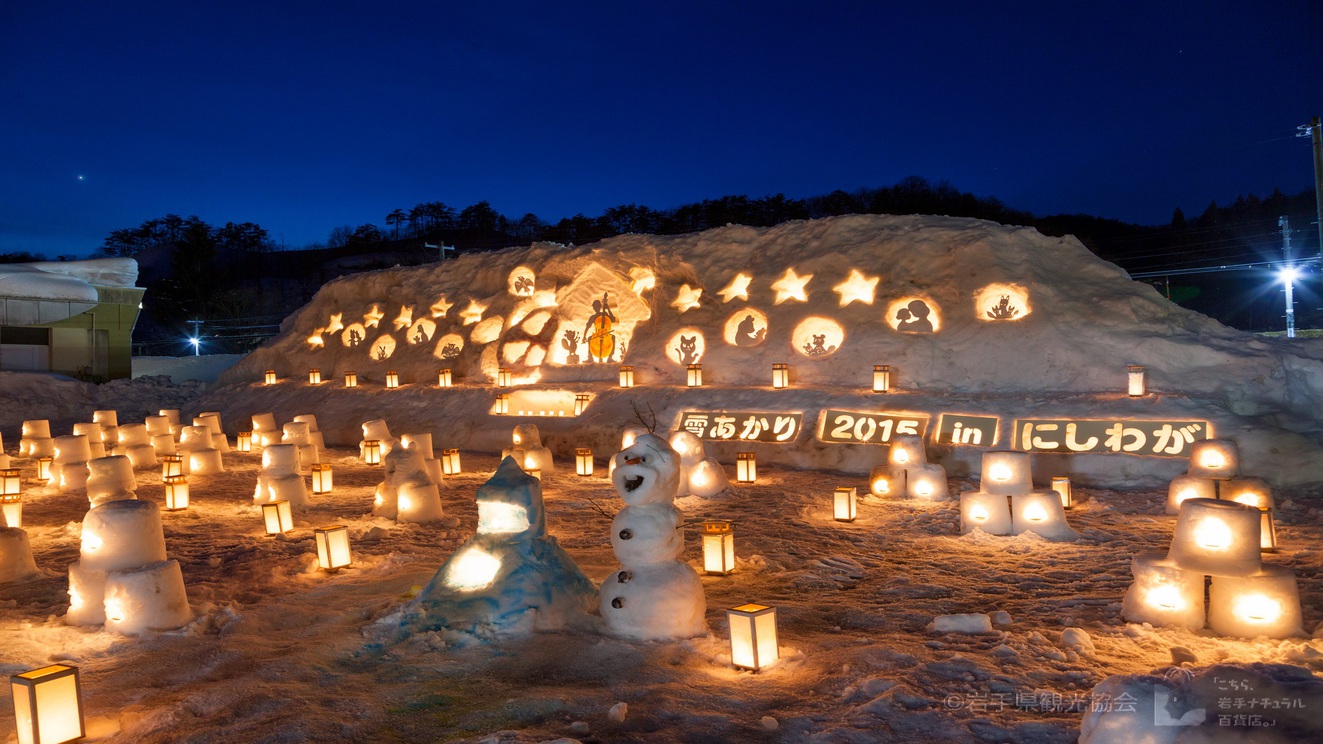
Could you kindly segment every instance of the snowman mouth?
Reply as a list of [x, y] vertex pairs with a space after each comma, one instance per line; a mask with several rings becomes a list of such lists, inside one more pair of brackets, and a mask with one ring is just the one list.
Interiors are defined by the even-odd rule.
[[643, 486], [644, 481], [644, 477], [640, 475], [641, 476], [627, 476], [624, 480], [625, 491], [632, 492]]

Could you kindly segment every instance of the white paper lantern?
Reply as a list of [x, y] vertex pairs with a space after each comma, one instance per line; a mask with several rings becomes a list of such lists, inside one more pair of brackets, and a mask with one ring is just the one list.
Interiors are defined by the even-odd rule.
[[631, 388], [635, 385], [634, 376], [634, 370], [633, 366], [623, 365], [619, 367], [619, 387], [624, 388]]
[[890, 388], [890, 365], [874, 365], [873, 370], [873, 392], [878, 392], [880, 393], [889, 392]]
[[316, 385], [321, 384], [322, 380], [320, 369], [313, 368], [309, 370], [308, 377], [309, 384]]
[[757, 476], [756, 461], [754, 453], [750, 452], [740, 452], [736, 454], [737, 477], [737, 483], [755, 483]]
[[1063, 508], [1067, 510], [1073, 508], [1073, 495], [1069, 478], [1064, 476], [1053, 476], [1051, 479], [1051, 488], [1060, 496]]
[[776, 611], [774, 607], [750, 603], [726, 610], [730, 628], [732, 664], [736, 667], [756, 671], [776, 661], [779, 657], [777, 633]]
[[343, 525], [332, 525], [314, 529], [314, 534], [319, 566], [323, 571], [334, 572], [343, 567], [350, 565], [352, 561], [351, 557], [348, 527]]
[[712, 575], [723, 575], [730, 574], [735, 568], [733, 533], [732, 523], [726, 521], [703, 522], [701, 535], [702, 541], [705, 573]]
[[1132, 397], [1139, 397], [1145, 395], [1146, 391], [1145, 367], [1138, 365], [1129, 365], [1127, 368], [1128, 390], [1128, 395]]
[[81, 740], [86, 734], [81, 697], [81, 690], [78, 668], [63, 664], [54, 664], [10, 676], [11, 689], [19, 744], [60, 744]]
[[292, 507], [290, 502], [284, 499], [262, 503], [261, 507], [265, 530], [268, 535], [283, 534], [293, 529], [292, 516]]
[[857, 518], [857, 495], [855, 487], [836, 487], [833, 497], [833, 511], [834, 519], [838, 521], [851, 522]]

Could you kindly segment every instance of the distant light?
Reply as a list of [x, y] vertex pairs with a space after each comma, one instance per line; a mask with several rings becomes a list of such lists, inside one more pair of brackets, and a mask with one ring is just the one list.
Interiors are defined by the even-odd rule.
[[1286, 283], [1292, 283], [1300, 277], [1301, 273], [1300, 268], [1293, 266], [1288, 266], [1278, 270], [1278, 275], [1281, 280]]
[[200, 339], [196, 337], [190, 337], [188, 340], [190, 344], [191, 344], [195, 347], [199, 346], [200, 342]]

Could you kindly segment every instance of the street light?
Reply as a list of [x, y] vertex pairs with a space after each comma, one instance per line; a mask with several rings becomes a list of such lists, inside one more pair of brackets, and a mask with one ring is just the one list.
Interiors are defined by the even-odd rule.
[[1293, 294], [1293, 282], [1299, 278], [1301, 273], [1299, 267], [1289, 264], [1278, 271], [1278, 277], [1283, 283], [1285, 287], [1286, 333], [1286, 338], [1295, 338], [1295, 324]]

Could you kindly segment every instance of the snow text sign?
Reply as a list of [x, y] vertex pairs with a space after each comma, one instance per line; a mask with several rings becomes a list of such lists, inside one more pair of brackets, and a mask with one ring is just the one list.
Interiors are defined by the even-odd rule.
[[888, 444], [894, 435], [902, 434], [923, 437], [930, 417], [924, 414], [869, 412], [858, 412], [829, 409], [823, 412], [818, 437], [819, 441], [826, 443], [859, 444]]
[[1188, 457], [1188, 448], [1194, 441], [1211, 438], [1211, 427], [1208, 421], [1114, 420], [1056, 420], [1018, 419], [1015, 424], [1012, 447], [1023, 451], [1069, 453], [1113, 453], [1173, 457]]
[[937, 428], [934, 433], [934, 442], [958, 446], [962, 445], [971, 446], [991, 447], [996, 445], [998, 436], [999, 417], [943, 413], [939, 415]]
[[784, 413], [723, 411], [715, 412], [687, 411], [682, 414], [679, 427], [705, 440], [716, 441], [757, 441], [773, 443], [792, 443], [798, 436], [802, 426], [802, 413]]

